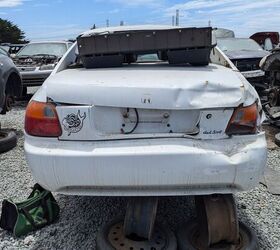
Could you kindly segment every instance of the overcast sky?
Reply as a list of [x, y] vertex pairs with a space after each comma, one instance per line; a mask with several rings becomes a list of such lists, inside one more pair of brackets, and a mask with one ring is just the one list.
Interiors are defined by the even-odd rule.
[[26, 33], [27, 39], [33, 40], [52, 39], [63, 39], [74, 38], [80, 33], [90, 28], [95, 24], [99, 27], [105, 26], [108, 18], [111, 26], [119, 25], [122, 19], [126, 25], [133, 24], [171, 24], [173, 15], [175, 15], [176, 9], [180, 9], [180, 22], [181, 26], [208, 26], [208, 22], [211, 21], [212, 26], [233, 29], [238, 37], [247, 37], [256, 32], [261, 31], [280, 31], [280, 0], [188, 0], [92, 0], [0, 0], [0, 17], [11, 21], [18, 25]]

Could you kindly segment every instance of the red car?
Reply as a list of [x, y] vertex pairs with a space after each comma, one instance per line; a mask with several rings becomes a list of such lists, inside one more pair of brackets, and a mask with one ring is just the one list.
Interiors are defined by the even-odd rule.
[[[279, 33], [277, 32], [259, 32], [254, 34], [250, 37], [250, 38], [254, 40], [265, 49], [268, 50], [270, 50], [277, 46], [279, 43]], [[269, 42], [272, 46], [269, 47], [273, 47], [270, 49], [266, 49], [266, 45], [267, 47]]]

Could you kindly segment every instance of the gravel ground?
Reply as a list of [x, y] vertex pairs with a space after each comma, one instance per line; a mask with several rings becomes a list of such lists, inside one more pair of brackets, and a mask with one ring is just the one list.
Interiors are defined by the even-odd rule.
[[[126, 200], [122, 198], [108, 198], [78, 197], [55, 195], [56, 198], [61, 208], [61, 215], [58, 222], [32, 234], [21, 238], [15, 238], [10, 234], [0, 229], [0, 249], [95, 249], [95, 241], [96, 235], [101, 225], [109, 220], [114, 216], [124, 214]], [[19, 139], [17, 147], [13, 150], [7, 153], [0, 155], [0, 201], [8, 197], [18, 201], [25, 199], [31, 191], [34, 181], [28, 169], [23, 150], [23, 130], [24, 112], [26, 103], [23, 102], [18, 104], [8, 115], [0, 117], [3, 128], [11, 128], [15, 130]], [[260, 185], [250, 192], [242, 193], [237, 195], [238, 211], [240, 219], [249, 225], [256, 231], [259, 241], [261, 249], [280, 249], [280, 196], [274, 196], [268, 193], [264, 186]], [[189, 219], [194, 216], [193, 198], [189, 197], [182, 197], [178, 198], [160, 198], [159, 211], [157, 219], [162, 223], [166, 223], [174, 230], [177, 224]], [[273, 168], [280, 171], [280, 150], [270, 150], [268, 165]]]

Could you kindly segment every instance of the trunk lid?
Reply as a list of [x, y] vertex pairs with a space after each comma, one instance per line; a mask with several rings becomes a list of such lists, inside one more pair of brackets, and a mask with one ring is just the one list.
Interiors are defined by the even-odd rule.
[[184, 67], [170, 66], [167, 64], [147, 64], [145, 65], [133, 65], [121, 68], [99, 69], [68, 69], [53, 75], [48, 78], [45, 85], [47, 96], [56, 102], [61, 103], [84, 105], [90, 105], [112, 107], [154, 109], [180, 110], [189, 109], [217, 108], [235, 107], [244, 102], [244, 86], [238, 75], [230, 69], [216, 65], [211, 65], [203, 67]]

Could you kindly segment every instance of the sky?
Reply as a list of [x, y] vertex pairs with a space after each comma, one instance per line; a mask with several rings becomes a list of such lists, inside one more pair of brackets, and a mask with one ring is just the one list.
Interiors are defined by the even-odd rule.
[[18, 25], [25, 32], [27, 40], [52, 40], [76, 38], [82, 32], [91, 28], [94, 24], [98, 27], [102, 27], [106, 26], [106, 20], [109, 20], [109, 26], [118, 26], [122, 20], [125, 25], [144, 24], [171, 24], [177, 9], [180, 10], [180, 26], [196, 27], [208, 26], [210, 20], [212, 26], [233, 29], [238, 37], [248, 37], [254, 33], [260, 31], [280, 31], [280, 0], [170, 0], [0, 0], [0, 18], [7, 19]]

